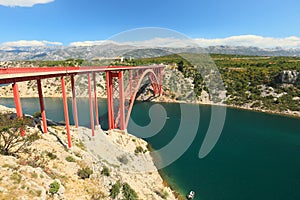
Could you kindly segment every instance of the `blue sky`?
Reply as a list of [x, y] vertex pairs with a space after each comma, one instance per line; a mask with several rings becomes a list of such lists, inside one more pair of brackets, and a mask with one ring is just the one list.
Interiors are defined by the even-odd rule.
[[[0, 44], [5, 44], [8, 42], [24, 40], [29, 41], [46, 41], [62, 43], [64, 45], [79, 41], [89, 41], [104, 40], [120, 32], [136, 28], [149, 27], [159, 27], [171, 29], [182, 33], [192, 38], [198, 38], [207, 40], [226, 39], [239, 36], [251, 35], [252, 39], [258, 36], [263, 40], [265, 37], [282, 41], [286, 38], [290, 38], [289, 42], [297, 41], [296, 47], [300, 47], [300, 0], [287, 0], [283, 1], [275, 0], [160, 0], [28, 0], [0, 0], [0, 23], [1, 27], [0, 38]], [[30, 5], [30, 2], [35, 2], [41, 4]], [[17, 3], [12, 6], [12, 2]]]

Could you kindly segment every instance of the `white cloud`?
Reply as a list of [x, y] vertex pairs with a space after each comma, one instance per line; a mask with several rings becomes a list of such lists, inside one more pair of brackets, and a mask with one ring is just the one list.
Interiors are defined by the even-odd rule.
[[17, 6], [22, 7], [31, 7], [37, 4], [44, 4], [49, 3], [55, 1], [53, 0], [0, 0], [0, 5], [4, 6], [15, 7]]
[[102, 45], [110, 43], [118, 44], [123, 45], [128, 45], [140, 47], [184, 47], [190, 45], [196, 45], [195, 41], [191, 39], [186, 39], [186, 40], [174, 38], [154, 38], [150, 40], [138, 41], [116, 42], [116, 41], [109, 40], [93, 41], [83, 41], [73, 42], [68, 45], [73, 46], [85, 46]]
[[73, 42], [68, 45], [73, 46], [89, 46], [100, 45], [104, 44], [105, 41], [101, 40], [103, 41], [98, 40], [100, 41], [83, 41]]
[[2, 43], [1, 46], [19, 47], [32, 46], [50, 46], [48, 45], [52, 46], [61, 45], [63, 44], [60, 42], [53, 42], [42, 40], [44, 41], [32, 40], [21, 40], [17, 41], [14, 41]]
[[143, 41], [135, 41], [122, 43], [125, 44], [136, 46], [155, 47], [181, 47], [192, 46], [196, 46], [196, 45], [195, 41], [191, 39], [173, 38], [154, 38], [149, 40]]
[[200, 38], [196, 39], [195, 40], [199, 46], [207, 47], [208, 46], [226, 45], [231, 46], [251, 46], [263, 48], [273, 48], [277, 47], [286, 48], [300, 48], [300, 37], [292, 36], [284, 38], [265, 37], [254, 35], [242, 35], [240, 36], [234, 36], [225, 38], [209, 39]]
[[[86, 46], [103, 45], [109, 43], [119, 44], [124, 45], [130, 45], [140, 47], [177, 47], [198, 46], [203, 47], [223, 45], [234, 46], [252, 46], [262, 48], [274, 48], [278, 47], [285, 48], [300, 48], [300, 37], [294, 36], [283, 38], [264, 37], [255, 35], [242, 35], [240, 36], [235, 36], [224, 38], [207, 39], [205, 38], [190, 39], [174, 38], [154, 38], [149, 40], [139, 41], [116, 42], [111, 40], [84, 41], [79, 41], [70, 43], [69, 46]], [[27, 46], [43, 46], [64, 45], [60, 42], [43, 41], [33, 40], [22, 40], [16, 41], [7, 42], [0, 44], [0, 46], [4, 47]]]
[[70, 43], [70, 46], [85, 46], [102, 45], [106, 43], [112, 43], [125, 45], [129, 45], [143, 47], [177, 47], [198, 46], [203, 47], [223, 45], [234, 46], [250, 46], [262, 48], [274, 48], [278, 47], [285, 48], [300, 48], [300, 37], [294, 36], [283, 38], [264, 37], [255, 35], [242, 35], [238, 36], [234, 36], [225, 38], [205, 39], [207, 38], [186, 39], [178, 38], [154, 38], [149, 40], [139, 41], [118, 42], [108, 41], [81, 41]]

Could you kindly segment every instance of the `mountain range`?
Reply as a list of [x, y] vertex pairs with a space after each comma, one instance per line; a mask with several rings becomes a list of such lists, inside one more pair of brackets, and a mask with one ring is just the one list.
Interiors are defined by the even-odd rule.
[[88, 46], [38, 46], [16, 47], [10, 47], [0, 46], [0, 61], [25, 60], [63, 60], [72, 58], [75, 59], [82, 59], [89, 60], [113, 58], [120, 57], [122, 56], [135, 58], [152, 57], [156, 57], [170, 54], [187, 52], [192, 53], [229, 54], [239, 55], [260, 56], [300, 56], [300, 49], [265, 48], [238, 46], [212, 46], [203, 48], [201, 47], [190, 46], [177, 48], [171, 47], [155, 47], [151, 48], [147, 47], [141, 47], [112, 43], [107, 43], [102, 45]]

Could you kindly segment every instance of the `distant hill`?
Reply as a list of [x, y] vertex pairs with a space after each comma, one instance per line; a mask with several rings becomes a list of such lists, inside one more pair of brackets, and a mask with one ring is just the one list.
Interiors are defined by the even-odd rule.
[[113, 58], [123, 56], [137, 58], [156, 57], [170, 54], [186, 52], [195, 53], [202, 53], [229, 54], [259, 56], [300, 56], [300, 49], [285, 49], [279, 48], [267, 49], [254, 47], [234, 46], [213, 46], [204, 48], [198, 47], [170, 48], [172, 47], [153, 48], [145, 47], [138, 47], [127, 45], [122, 45], [114, 43], [108, 43], [103, 45], [87, 46], [63, 46], [19, 47], [0, 47], [0, 61], [19, 60], [63, 60], [71, 58], [77, 59], [79, 58], [87, 60], [101, 59], [106, 58]]

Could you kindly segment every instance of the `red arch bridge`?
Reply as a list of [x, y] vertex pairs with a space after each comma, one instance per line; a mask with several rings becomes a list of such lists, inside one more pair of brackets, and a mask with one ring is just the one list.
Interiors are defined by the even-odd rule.
[[78, 127], [78, 121], [76, 97], [74, 76], [82, 74], [87, 74], [88, 83], [87, 87], [89, 96], [90, 114], [90, 120], [93, 137], [95, 130], [94, 109], [95, 111], [96, 125], [99, 125], [99, 118], [97, 98], [97, 84], [96, 77], [98, 73], [106, 73], [106, 84], [108, 108], [108, 119], [109, 129], [117, 129], [126, 130], [134, 102], [141, 85], [144, 77], [147, 77], [152, 86], [154, 95], [162, 95], [162, 80], [164, 65], [151, 65], [149, 66], [103, 66], [81, 67], [43, 67], [9, 68], [4, 68], [0, 69], [0, 84], [12, 84], [13, 93], [17, 116], [21, 118], [23, 115], [18, 86], [18, 82], [37, 80], [37, 85], [44, 133], [47, 133], [47, 126], [46, 115], [43, 97], [42, 85], [41, 80], [56, 77], [60, 77], [61, 81], [62, 95], [68, 143], [68, 147], [71, 148], [71, 140], [66, 90], [65, 77], [70, 77], [72, 90], [72, 101], [74, 121], [76, 128]]

